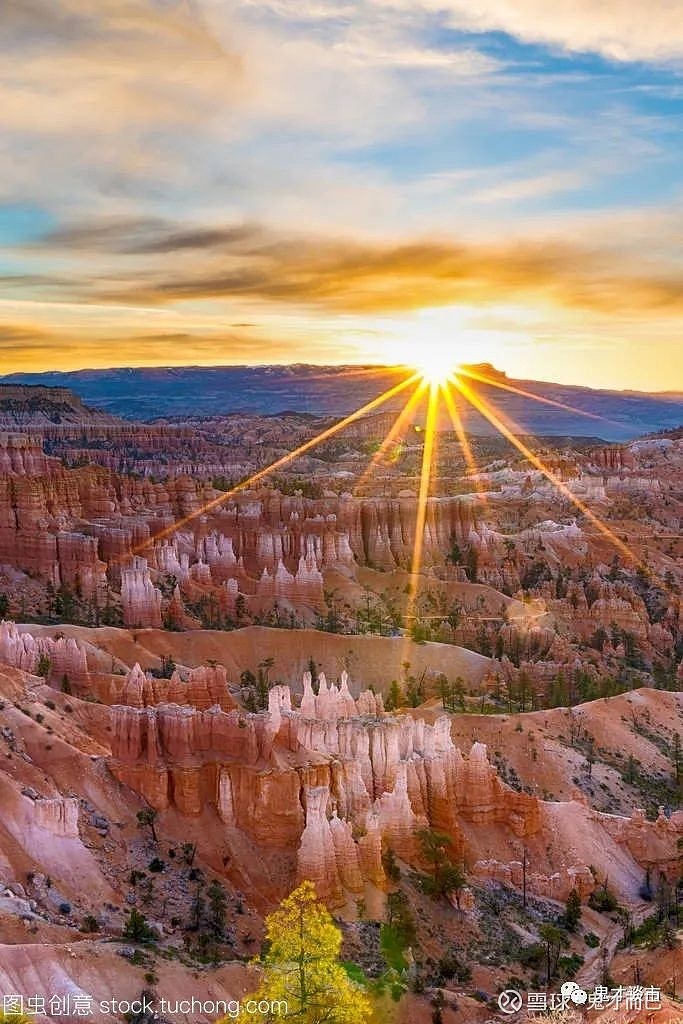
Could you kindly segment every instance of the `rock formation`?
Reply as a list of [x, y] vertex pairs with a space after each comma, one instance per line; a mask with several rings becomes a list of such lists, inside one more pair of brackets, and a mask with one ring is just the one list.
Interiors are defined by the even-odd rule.
[[89, 677], [86, 653], [82, 646], [75, 639], [62, 636], [55, 639], [48, 637], [36, 637], [27, 631], [20, 631], [13, 622], [1, 621], [0, 626], [0, 662], [13, 666], [34, 674], [40, 670], [48, 680], [58, 685], [66, 678], [69, 683], [85, 684]]
[[[198, 815], [207, 796], [223, 820], [265, 846], [298, 846], [298, 875], [313, 878], [326, 898], [336, 903], [346, 891], [360, 891], [362, 878], [378, 881], [381, 875], [381, 846], [390, 845], [399, 857], [416, 858], [416, 831], [430, 823], [450, 831], [458, 848], [463, 848], [459, 821], [502, 825], [518, 836], [533, 836], [539, 829], [538, 800], [509, 790], [499, 779], [482, 745], [475, 745], [467, 758], [452, 745], [446, 716], [430, 726], [420, 719], [385, 716], [369, 692], [354, 702], [345, 677], [337, 687], [320, 678], [318, 695], [313, 693], [310, 677], [305, 677], [301, 710], [293, 710], [288, 686], [271, 690], [268, 713], [250, 714], [218, 706], [225, 693], [223, 673], [207, 682], [197, 669], [189, 681], [149, 679], [136, 665], [124, 681], [120, 697], [129, 705], [112, 707], [112, 772], [160, 811], [174, 804], [182, 814]], [[199, 679], [208, 686], [197, 695]]]
[[131, 566], [123, 569], [121, 575], [121, 597], [124, 625], [136, 627], [160, 627], [162, 623], [162, 593], [152, 583], [146, 559], [135, 557]]

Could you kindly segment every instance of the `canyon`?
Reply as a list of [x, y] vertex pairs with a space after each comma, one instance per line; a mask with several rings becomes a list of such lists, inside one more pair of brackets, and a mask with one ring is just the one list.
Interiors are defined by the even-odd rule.
[[[673, 895], [681, 884], [683, 813], [680, 809], [683, 655], [681, 622], [683, 438], [676, 429], [620, 444], [594, 439], [536, 443], [540, 467], [499, 438], [470, 436], [473, 465], [458, 438], [440, 436], [430, 496], [419, 502], [422, 433], [408, 431], [390, 458], [382, 451], [383, 418], [371, 418], [290, 463], [284, 455], [325, 429], [328, 419], [293, 412], [277, 419], [249, 413], [173, 422], [135, 423], [85, 406], [65, 389], [2, 387], [0, 448], [0, 848], [0, 991], [49, 990], [104, 999], [112, 977], [129, 999], [146, 985], [125, 928], [132, 907], [148, 917], [157, 938], [139, 954], [158, 991], [231, 998], [255, 987], [249, 961], [258, 950], [265, 915], [302, 880], [309, 879], [341, 925], [349, 958], [377, 971], [392, 898], [399, 893], [417, 920], [413, 971], [427, 989], [449, 992], [444, 1019], [453, 1024], [486, 1021], [491, 1011], [475, 993], [495, 994], [513, 971], [534, 972], [514, 959], [523, 934], [529, 947], [575, 892], [583, 911], [583, 931], [566, 939], [580, 979], [594, 976], [604, 951], [619, 964], [614, 921], [644, 922], [658, 906], [675, 933]], [[225, 895], [225, 920], [210, 969], [201, 959], [194, 920], [217, 885]], [[458, 884], [436, 896], [430, 892], [429, 842], [436, 842]], [[468, 964], [472, 980], [452, 989], [434, 967], [447, 953]], [[426, 996], [406, 991], [396, 1007], [397, 1020], [428, 1020]], [[671, 985], [663, 945], [647, 970]], [[600, 909], [608, 894], [622, 917]]]

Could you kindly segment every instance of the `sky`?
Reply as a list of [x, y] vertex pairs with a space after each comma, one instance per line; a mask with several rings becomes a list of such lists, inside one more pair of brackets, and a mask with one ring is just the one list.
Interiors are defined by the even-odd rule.
[[0, 373], [110, 366], [246, 363], [410, 363], [431, 349], [452, 350], [454, 363], [489, 361], [513, 377], [613, 388], [683, 391], [683, 2], [669, 0], [441, 0], [3, 0], [0, 52]]

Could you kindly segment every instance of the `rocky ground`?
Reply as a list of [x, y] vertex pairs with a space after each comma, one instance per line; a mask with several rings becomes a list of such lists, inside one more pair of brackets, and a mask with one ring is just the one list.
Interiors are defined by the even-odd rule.
[[[379, 1020], [481, 1022], [496, 1019], [499, 990], [545, 987], [547, 926], [559, 927], [572, 891], [580, 900], [580, 919], [557, 940], [551, 988], [573, 975], [582, 984], [660, 984], [670, 1001], [654, 1024], [681, 1019], [676, 897], [680, 886], [683, 813], [680, 809], [683, 721], [680, 612], [683, 451], [678, 432], [621, 445], [566, 443], [540, 447], [555, 483], [494, 438], [475, 440], [480, 472], [468, 471], [461, 448], [444, 439], [426, 517], [422, 570], [416, 586], [410, 571], [418, 511], [414, 488], [421, 443], [410, 439], [369, 478], [363, 468], [377, 447], [376, 424], [298, 466], [231, 496], [228, 485], [312, 434], [310, 418], [280, 424], [244, 417], [229, 428], [129, 424], [84, 413], [60, 395], [60, 417], [21, 408], [33, 433], [16, 429], [0, 438], [0, 729], [0, 992], [68, 993], [97, 1000], [159, 996], [235, 999], [255, 984], [249, 962], [261, 949], [264, 915], [302, 878], [311, 878], [344, 929], [344, 956], [375, 994]], [[431, 892], [424, 829], [446, 834], [449, 863], [461, 873], [450, 898]], [[211, 1012], [172, 1020], [215, 1020]], [[120, 1007], [100, 1019], [123, 1019]]]

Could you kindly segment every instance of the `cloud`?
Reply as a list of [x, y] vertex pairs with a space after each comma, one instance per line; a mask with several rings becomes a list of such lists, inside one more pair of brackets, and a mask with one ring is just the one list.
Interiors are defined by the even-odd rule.
[[[457, 304], [487, 311], [524, 302], [563, 325], [567, 309], [590, 324], [598, 321], [636, 332], [646, 322], [655, 346], [680, 312], [681, 221], [676, 219], [679, 124], [668, 102], [631, 89], [661, 89], [677, 80], [670, 70], [622, 67], [627, 59], [677, 60], [681, 50], [680, 6], [657, 1], [648, 8], [613, 0], [559, 0], [551, 11], [538, 0], [237, 0], [4, 0], [0, 82], [0, 199], [36, 211], [36, 223], [62, 225], [41, 243], [22, 246], [18, 228], [0, 254], [0, 292], [17, 302], [16, 322], [35, 315], [37, 333], [4, 337], [14, 358], [64, 362], [221, 360], [222, 348], [302, 359], [326, 343], [335, 355], [352, 335], [359, 351], [375, 317]], [[609, 69], [584, 60], [531, 59], [503, 35], [480, 39], [474, 34], [488, 29], [569, 51], [594, 51], [619, 60]], [[635, 210], [644, 224], [628, 233], [624, 225]]]
[[[423, 130], [431, 121], [434, 82], [471, 92], [475, 82], [490, 77], [496, 62], [470, 46], [442, 48], [427, 39], [423, 24], [373, 6], [367, 18], [355, 4], [333, 23], [298, 23], [295, 8], [283, 19], [263, 5], [226, 4], [221, 0], [7, 0], [4, 10], [0, 70], [0, 201], [31, 203], [61, 217], [72, 212], [152, 215], [172, 209], [196, 217], [240, 215], [301, 223], [366, 221], [391, 216], [401, 197], [383, 166], [358, 166], [343, 157], [353, 149]], [[452, 122], [455, 107], [443, 101]]]
[[51, 337], [50, 333], [40, 328], [33, 326], [29, 327], [24, 325], [3, 323], [0, 322], [0, 346], [3, 350], [12, 349], [19, 349], [28, 342], [37, 342]]
[[63, 247], [67, 249], [132, 254], [166, 253], [184, 249], [207, 249], [223, 246], [237, 246], [242, 242], [254, 242], [261, 234], [259, 226], [246, 224], [221, 228], [200, 226], [187, 228], [178, 225], [176, 229], [168, 230], [167, 222], [160, 218], [113, 218], [106, 220], [58, 229], [50, 233], [44, 240], [49, 247]]
[[477, 32], [503, 31], [527, 42], [547, 44], [576, 52], [594, 52], [616, 61], [677, 61], [683, 58], [683, 6], [679, 0], [654, 0], [650, 3], [633, 0], [557, 0], [550, 7], [546, 0], [453, 0], [420, 0], [422, 7], [446, 13], [455, 27]]
[[[77, 329], [66, 330], [62, 327], [46, 328], [41, 323], [21, 322], [0, 322], [0, 374], [27, 371], [39, 371], [49, 367], [65, 370], [90, 367], [164, 365], [207, 365], [296, 361], [315, 359], [337, 362], [341, 356], [357, 360], [358, 350], [351, 345], [340, 345], [339, 341], [319, 337], [313, 345], [309, 339], [284, 340], [280, 334], [269, 334], [267, 330], [241, 329], [241, 325], [229, 323], [227, 330], [216, 327], [213, 331], [190, 330], [147, 332], [115, 328], [115, 317], [107, 326], [86, 320], [79, 323]], [[142, 316], [139, 326], [145, 324]]]
[[29, 0], [7, 0], [3, 5], [2, 60], [0, 64], [0, 120], [4, 142], [0, 154], [0, 195], [60, 206], [106, 202], [111, 206], [167, 184], [185, 166], [190, 145], [239, 103], [243, 92], [243, 64], [237, 51], [211, 33], [195, 4], [185, 0]]
[[350, 32], [339, 42], [334, 45], [335, 52], [355, 65], [440, 72], [460, 77], [483, 77], [500, 69], [500, 62], [476, 49], [462, 47], [458, 49], [440, 49], [428, 46], [419, 46], [409, 39], [388, 40], [385, 32], [380, 37], [368, 31]]
[[297, 0], [242, 0], [241, 7], [265, 9], [280, 17], [302, 22], [330, 22], [366, 20], [387, 12], [399, 12], [404, 17], [414, 16], [420, 9], [447, 19], [453, 27], [472, 32], [503, 31], [526, 42], [546, 44], [574, 52], [593, 52], [618, 61], [676, 61], [683, 56], [683, 8], [678, 0], [654, 0], [649, 5], [636, 0], [557, 0], [550, 8], [546, 0], [432, 0], [356, 0], [343, 6], [332, 2]]
[[229, 300], [285, 307], [312, 307], [335, 314], [390, 313], [458, 303], [486, 306], [499, 301], [536, 301], [560, 307], [585, 309], [607, 314], [628, 311], [636, 315], [670, 315], [683, 309], [683, 292], [676, 258], [643, 264], [642, 258], [605, 243], [591, 245], [554, 238], [509, 240], [496, 245], [443, 239], [418, 239], [408, 242], [364, 242], [358, 239], [289, 233], [254, 224], [196, 227], [146, 220], [62, 228], [43, 240], [47, 253], [54, 244], [63, 253], [76, 252], [86, 264], [93, 261], [107, 270], [92, 276], [79, 270], [72, 283], [73, 294], [88, 301], [164, 307], [188, 302]]
[[4, 129], [62, 135], [71, 130], [88, 130], [99, 136], [110, 135], [125, 125], [128, 130], [143, 126], [190, 123], [193, 118], [206, 118], [238, 90], [241, 66], [239, 58], [219, 43], [191, 5], [178, 0], [160, 4], [144, 0], [98, 0], [97, 5], [84, 0], [9, 0], [3, 6], [3, 47], [5, 51], [0, 76], [0, 99]]
[[471, 197], [474, 202], [507, 202], [544, 197], [577, 190], [584, 186], [586, 182], [586, 175], [578, 171], [555, 171], [542, 174], [503, 180], [496, 184], [476, 190]]

